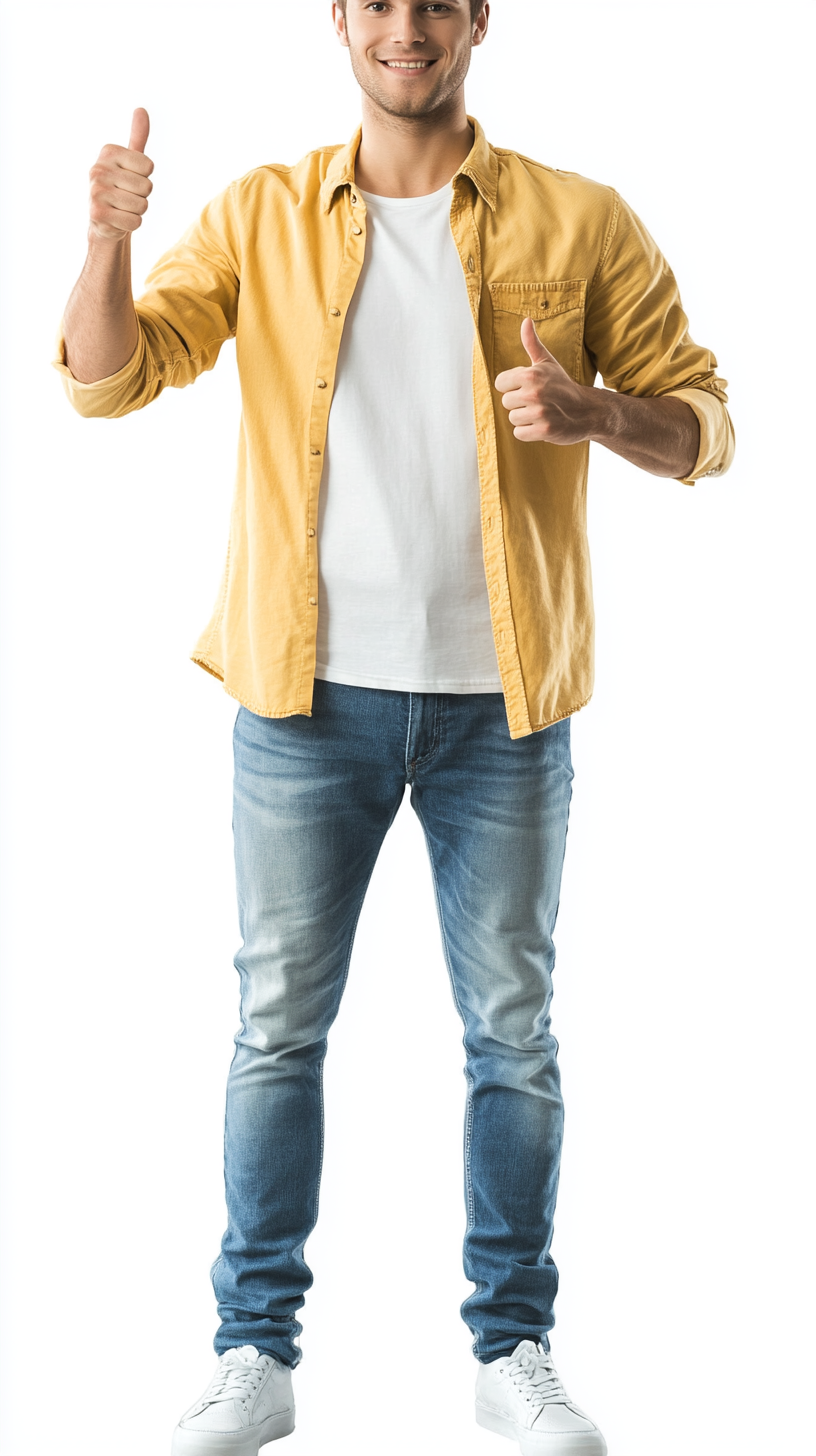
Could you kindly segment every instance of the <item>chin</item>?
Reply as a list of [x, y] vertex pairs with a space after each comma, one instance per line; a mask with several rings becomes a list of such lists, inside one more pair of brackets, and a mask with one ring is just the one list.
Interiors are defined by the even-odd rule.
[[393, 102], [387, 98], [372, 97], [383, 111], [396, 118], [408, 119], [432, 115], [437, 109], [437, 102], [430, 102], [422, 103], [418, 101], [411, 105], [405, 103]]
[[363, 88], [371, 101], [390, 116], [406, 119], [429, 116], [444, 106], [449, 99], [448, 95], [434, 91], [422, 97], [396, 96], [377, 86], [364, 86]]

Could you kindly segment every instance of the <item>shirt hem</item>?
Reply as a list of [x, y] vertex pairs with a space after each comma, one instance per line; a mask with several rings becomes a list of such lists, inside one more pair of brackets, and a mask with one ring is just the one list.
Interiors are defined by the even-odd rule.
[[588, 705], [592, 698], [593, 694], [591, 692], [587, 697], [582, 700], [566, 711], [544, 721], [530, 724], [532, 732], [539, 731], [553, 725], [558, 722], [563, 721]]
[[[270, 718], [282, 718], [298, 715], [312, 716], [311, 703], [278, 710], [272, 710], [239, 693], [225, 682], [223, 669], [204, 653], [194, 652], [190, 659], [220, 681], [226, 693], [250, 711], [260, 716]], [[546, 720], [533, 723], [528, 719], [529, 729], [509, 725], [512, 739], [528, 736], [530, 732], [539, 731], [567, 718], [579, 711], [591, 701], [593, 695], [591, 691], [585, 698], [568, 709]], [[426, 691], [451, 692], [451, 689], [401, 688], [396, 691]], [[369, 684], [347, 683], [353, 686], [368, 686]], [[341, 681], [338, 679], [321, 679], [328, 681]], [[480, 689], [471, 689], [474, 693]]]
[[278, 710], [271, 710], [267, 707], [255, 702], [243, 693], [239, 693], [226, 683], [223, 669], [201, 653], [192, 653], [191, 660], [220, 681], [225, 692], [247, 709], [259, 716], [276, 719], [299, 715], [312, 717], [311, 704], [305, 704]]

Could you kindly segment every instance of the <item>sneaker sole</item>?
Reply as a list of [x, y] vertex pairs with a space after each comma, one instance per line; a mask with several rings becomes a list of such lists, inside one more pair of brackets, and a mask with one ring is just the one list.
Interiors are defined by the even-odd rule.
[[486, 1429], [517, 1441], [523, 1456], [607, 1456], [607, 1446], [604, 1438], [599, 1431], [568, 1433], [536, 1434], [520, 1426], [515, 1422], [477, 1403], [475, 1408], [477, 1424]]
[[295, 1411], [292, 1409], [269, 1417], [259, 1426], [254, 1429], [235, 1433], [205, 1432], [177, 1426], [173, 1437], [172, 1456], [257, 1456], [260, 1447], [293, 1433], [295, 1424]]

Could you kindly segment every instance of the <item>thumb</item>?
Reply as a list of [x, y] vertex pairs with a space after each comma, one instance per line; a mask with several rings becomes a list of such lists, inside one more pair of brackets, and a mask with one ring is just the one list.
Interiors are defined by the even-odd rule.
[[521, 325], [521, 341], [532, 363], [536, 364], [553, 360], [553, 356], [539, 339], [533, 320], [529, 316], [524, 318]]
[[133, 114], [130, 138], [128, 145], [128, 150], [144, 152], [149, 133], [149, 117], [147, 111], [143, 108], [137, 108]]

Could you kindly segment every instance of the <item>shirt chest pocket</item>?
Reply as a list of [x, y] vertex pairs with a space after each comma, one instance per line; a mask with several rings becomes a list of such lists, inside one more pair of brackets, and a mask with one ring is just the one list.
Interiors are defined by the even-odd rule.
[[489, 285], [493, 311], [493, 378], [504, 370], [529, 365], [529, 359], [521, 342], [520, 331], [523, 317], [531, 317], [541, 341], [573, 379], [580, 382], [583, 341], [586, 279], [544, 282], [494, 283]]

